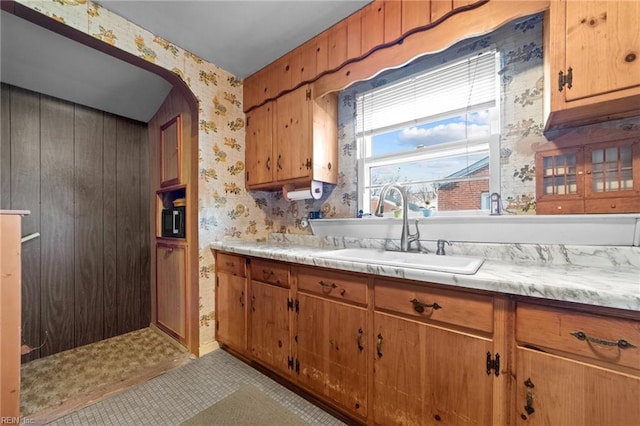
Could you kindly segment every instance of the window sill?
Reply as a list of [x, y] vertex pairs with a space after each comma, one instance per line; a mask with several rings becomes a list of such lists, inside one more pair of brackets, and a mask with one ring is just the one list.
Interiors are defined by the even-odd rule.
[[[465, 242], [516, 244], [554, 244], [620, 246], [640, 246], [640, 214], [603, 214], [601, 215], [508, 215], [494, 216], [486, 215], [454, 216], [435, 216], [427, 218], [410, 218], [410, 231], [414, 233], [415, 221], [419, 222], [422, 240], [435, 240], [442, 239]], [[402, 226], [402, 219], [368, 217], [360, 219], [349, 218], [337, 219], [323, 219], [309, 220], [315, 236], [343, 236], [359, 238], [378, 238], [399, 239]]]

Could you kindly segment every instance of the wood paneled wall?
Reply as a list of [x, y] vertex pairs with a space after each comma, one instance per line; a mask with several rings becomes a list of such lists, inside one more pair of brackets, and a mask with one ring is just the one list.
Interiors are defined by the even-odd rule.
[[3, 84], [1, 90], [1, 208], [30, 210], [31, 214], [23, 219], [23, 235], [39, 231], [41, 238], [24, 243], [22, 255], [22, 341], [32, 347], [45, 346], [24, 357], [23, 362], [148, 326], [150, 322], [149, 161], [147, 125], [100, 111]]

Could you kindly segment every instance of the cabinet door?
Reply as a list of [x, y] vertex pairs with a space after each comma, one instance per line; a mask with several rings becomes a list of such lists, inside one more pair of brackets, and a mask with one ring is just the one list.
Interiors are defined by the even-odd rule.
[[310, 295], [298, 293], [299, 309], [297, 327], [297, 359], [299, 363], [299, 382], [312, 390], [331, 399], [344, 408], [361, 417], [367, 417], [367, 362], [365, 354], [366, 340], [366, 309]]
[[276, 102], [277, 113], [275, 117], [276, 159], [276, 181], [282, 181], [300, 178], [310, 178], [312, 171], [312, 152], [313, 146], [312, 123], [312, 103], [308, 86], [303, 86], [294, 91], [279, 97]]
[[181, 181], [181, 160], [182, 138], [182, 129], [181, 116], [177, 115], [160, 127], [160, 148], [161, 165], [160, 169], [161, 175], [161, 187], [179, 184]]
[[246, 348], [246, 312], [245, 308], [246, 302], [246, 278], [225, 273], [219, 272], [217, 276], [216, 295], [216, 340], [236, 350], [243, 352]]
[[634, 1], [566, 1], [566, 46], [565, 51], [566, 63], [565, 72], [572, 67], [573, 81], [572, 88], [564, 91], [566, 102], [620, 90], [640, 86], [640, 61], [638, 49], [640, 38], [636, 29], [640, 18], [640, 2]]
[[245, 165], [246, 171], [246, 184], [247, 188], [251, 188], [255, 186], [271, 182], [273, 179], [273, 170], [275, 166], [272, 149], [272, 136], [273, 124], [272, 126], [274, 103], [270, 102], [247, 113]]
[[493, 385], [496, 378], [493, 372], [488, 375], [486, 371], [486, 356], [493, 349], [491, 340], [440, 328], [386, 314], [376, 312], [374, 318], [374, 334], [376, 339], [374, 385], [374, 419], [376, 424], [390, 424], [419, 425], [439, 422], [443, 424], [474, 425], [492, 424]]
[[538, 214], [569, 214], [584, 213], [584, 165], [582, 148], [576, 148], [538, 152], [536, 156], [536, 165], [537, 169], [536, 178], [537, 200], [536, 210]]
[[640, 1], [601, 1], [555, 0], [550, 3], [549, 19], [545, 22], [545, 56], [549, 66], [545, 68], [545, 90], [549, 95], [546, 128], [577, 126], [638, 115], [638, 106], [640, 102], [640, 59], [638, 49], [638, 31], [634, 30], [640, 17]]
[[186, 246], [161, 243], [158, 243], [156, 249], [156, 298], [157, 302], [156, 315], [156, 322], [159, 327], [182, 342], [186, 342]]
[[585, 147], [586, 172], [585, 181], [585, 212], [590, 213], [632, 213], [640, 211], [640, 141], [632, 138], [624, 140], [599, 144], [591, 144]]
[[251, 280], [251, 299], [249, 309], [249, 351], [258, 360], [284, 373], [289, 375], [287, 360], [291, 356], [289, 326], [289, 310], [287, 309], [288, 289]]
[[517, 351], [516, 404], [515, 411], [517, 424], [528, 425], [576, 425], [589, 426], [612, 425], [625, 426], [636, 425], [640, 416], [640, 378], [537, 351], [519, 347]]

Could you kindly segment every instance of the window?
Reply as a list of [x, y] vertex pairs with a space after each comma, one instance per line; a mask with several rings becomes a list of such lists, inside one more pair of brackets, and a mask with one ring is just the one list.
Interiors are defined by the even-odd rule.
[[[478, 211], [488, 208], [487, 197], [490, 192], [499, 192], [499, 99], [497, 66], [498, 56], [494, 50], [466, 58], [357, 95], [356, 130], [358, 142], [359, 174], [359, 208], [366, 212], [373, 212], [379, 202], [379, 191], [388, 182], [402, 183], [409, 195], [409, 208], [412, 216], [422, 215], [422, 210], [430, 209], [448, 213]], [[399, 200], [398, 194], [392, 190], [384, 201], [389, 212]]]

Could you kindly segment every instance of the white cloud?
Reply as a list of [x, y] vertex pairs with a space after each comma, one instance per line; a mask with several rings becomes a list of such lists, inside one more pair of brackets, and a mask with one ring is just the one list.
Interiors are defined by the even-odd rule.
[[489, 125], [478, 117], [478, 121], [474, 120], [471, 124], [466, 125], [460, 122], [456, 123], [441, 124], [427, 129], [423, 128], [413, 127], [405, 129], [399, 134], [399, 143], [405, 145], [410, 145], [417, 146], [421, 145], [428, 146], [451, 141], [461, 140], [467, 137], [471, 139], [488, 136], [490, 130]]

